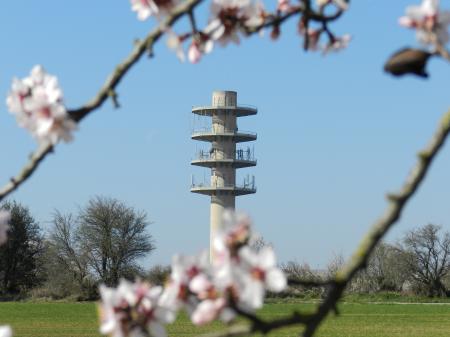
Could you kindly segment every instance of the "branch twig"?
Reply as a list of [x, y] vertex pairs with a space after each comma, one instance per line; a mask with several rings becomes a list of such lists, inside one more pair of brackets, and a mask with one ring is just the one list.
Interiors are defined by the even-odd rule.
[[326, 287], [331, 285], [334, 284], [334, 280], [317, 281], [311, 280], [307, 280], [295, 278], [289, 278], [288, 281], [288, 285], [291, 286], [299, 286], [307, 288], [315, 288]]
[[[205, 0], [186, 0], [169, 13], [161, 24], [149, 33], [145, 39], [136, 41], [133, 50], [125, 60], [117, 66], [107, 79], [96, 95], [84, 105], [76, 109], [68, 110], [69, 115], [74, 121], [79, 122], [93, 111], [100, 108], [110, 97], [115, 108], [120, 107], [117, 98], [116, 88], [121, 81], [128, 72], [141, 58], [147, 52], [152, 57], [153, 46], [175, 22], [183, 16], [188, 15], [194, 35], [197, 31], [193, 9]], [[53, 146], [46, 145], [44, 149], [40, 148], [33, 153], [30, 160], [14, 178], [0, 190], [0, 201], [15, 190], [32, 175], [44, 158], [53, 150]], [[249, 35], [271, 26], [278, 26], [290, 17], [296, 14], [300, 14], [305, 11], [301, 5], [284, 15], [269, 15], [262, 25], [251, 27], [245, 27], [245, 33]], [[336, 20], [342, 15], [343, 11], [339, 9], [335, 14], [327, 16], [311, 11], [304, 13], [311, 20], [319, 22], [328, 22]]]
[[[136, 42], [133, 50], [127, 58], [120, 64], [116, 68], [112, 74], [107, 79], [96, 95], [85, 105], [77, 109], [69, 110], [68, 113], [78, 123], [91, 112], [101, 107], [108, 98], [111, 98], [115, 107], [118, 107], [117, 96], [114, 90], [133, 65], [137, 63], [147, 50], [152, 50], [153, 46], [161, 37], [168, 28], [184, 15], [191, 11], [204, 0], [187, 0], [172, 11], [161, 24], [148, 34], [144, 40]], [[15, 190], [32, 175], [46, 156], [53, 151], [53, 146], [49, 145], [44, 145], [34, 152], [31, 156], [28, 162], [16, 176], [12, 178], [4, 187], [0, 189], [0, 201]]]
[[347, 285], [356, 274], [357, 272], [365, 267], [371, 254], [375, 247], [386, 233], [399, 219], [406, 204], [416, 192], [419, 186], [423, 181], [430, 168], [431, 164], [438, 154], [450, 132], [450, 109], [443, 117], [431, 141], [427, 147], [418, 154], [417, 163], [413, 168], [399, 192], [387, 196], [389, 203], [388, 207], [383, 216], [377, 221], [373, 225], [361, 242], [351, 259], [337, 275], [334, 283], [324, 301], [318, 308], [313, 320], [308, 324], [303, 336], [308, 337], [312, 336], [323, 319], [327, 316], [330, 311], [335, 310], [337, 303]]
[[9, 194], [15, 190], [27, 179], [34, 173], [38, 166], [41, 162], [49, 153], [53, 152], [53, 146], [50, 144], [46, 144], [38, 148], [33, 154], [32, 153], [28, 162], [16, 176], [11, 178], [9, 182], [2, 188], [0, 190], [0, 201]]
[[[256, 332], [260, 332], [264, 334], [276, 329], [293, 325], [304, 325], [305, 329], [303, 333], [303, 337], [311, 337], [328, 314], [333, 311], [337, 313], [337, 304], [348, 284], [360, 269], [365, 267], [373, 250], [387, 232], [399, 219], [406, 204], [416, 192], [418, 188], [423, 181], [439, 151], [443, 146], [450, 132], [450, 109], [443, 117], [428, 146], [418, 154], [417, 162], [398, 193], [388, 195], [388, 207], [383, 216], [377, 221], [373, 225], [362, 241], [350, 260], [337, 274], [335, 280], [323, 283], [330, 286], [324, 300], [312, 314], [302, 314], [295, 312], [287, 317], [271, 321], [265, 321], [255, 315], [233, 308], [237, 313], [251, 322], [252, 326], [237, 329], [231, 328], [221, 333], [203, 336], [207, 337], [229, 337], [244, 336]], [[298, 283], [306, 285], [310, 282], [299, 281]], [[312, 286], [321, 285], [316, 282], [311, 282]], [[289, 283], [296, 283], [292, 279]]]

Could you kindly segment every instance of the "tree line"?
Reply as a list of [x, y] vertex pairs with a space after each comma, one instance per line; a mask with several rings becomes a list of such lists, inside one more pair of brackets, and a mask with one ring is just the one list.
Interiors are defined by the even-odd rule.
[[[146, 213], [135, 209], [116, 199], [104, 197], [93, 197], [84, 207], [80, 207], [76, 213], [65, 213], [55, 210], [51, 218], [49, 227], [45, 234], [27, 207], [15, 201], [4, 202], [0, 207], [11, 212], [11, 218], [7, 243], [0, 247], [0, 295], [3, 300], [30, 297], [40, 297], [56, 299], [69, 297], [79, 300], [97, 299], [98, 295], [98, 285], [116, 286], [121, 278], [134, 279], [138, 277], [159, 285], [164, 283], [170, 272], [170, 266], [157, 265], [146, 271], [138, 262], [139, 258], [145, 257], [157, 247], [148, 229], [150, 222]], [[358, 293], [372, 293], [388, 291], [410, 294], [441, 297], [450, 295], [450, 233], [435, 224], [427, 224], [404, 234], [396, 243], [381, 243], [374, 251], [367, 265], [347, 287], [347, 292]], [[325, 293], [328, 280], [333, 279], [346, 260], [339, 255], [334, 257], [325, 270], [314, 270], [306, 263], [291, 261], [280, 265], [292, 283], [283, 296], [319, 296]], [[268, 244], [261, 239], [254, 242], [256, 250]]]
[[[362, 293], [395, 292], [404, 294], [434, 297], [445, 297], [450, 296], [450, 233], [443, 230], [441, 226], [432, 224], [427, 225], [408, 231], [394, 244], [385, 242], [378, 245], [371, 255], [365, 269], [359, 272], [355, 278], [348, 285], [346, 291], [352, 293]], [[346, 261], [341, 255], [336, 255], [324, 271], [313, 270], [307, 263], [300, 263], [293, 261], [283, 264], [283, 269], [293, 284], [285, 295], [303, 295], [309, 292], [318, 295], [326, 291], [327, 281], [334, 278]], [[301, 281], [296, 285], [296, 280]]]
[[146, 213], [135, 209], [118, 200], [104, 197], [95, 197], [75, 213], [62, 213], [56, 209], [52, 215], [49, 228], [45, 234], [27, 207], [16, 201], [6, 201], [0, 207], [11, 212], [10, 226], [7, 243], [0, 247], [0, 296], [4, 299], [14, 299], [32, 296], [58, 299], [69, 297], [81, 300], [98, 298], [97, 289], [99, 284], [105, 284], [109, 286], [116, 286], [121, 278], [133, 279], [137, 277], [145, 277], [145, 272], [139, 264], [138, 259], [144, 257], [155, 249], [153, 238], [148, 231], [149, 221]]

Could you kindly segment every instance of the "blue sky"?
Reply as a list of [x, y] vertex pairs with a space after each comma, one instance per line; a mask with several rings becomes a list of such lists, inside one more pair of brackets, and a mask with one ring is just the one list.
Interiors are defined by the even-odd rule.
[[[198, 64], [180, 63], [163, 41], [156, 46], [154, 59], [142, 59], [126, 77], [117, 90], [122, 108], [114, 109], [110, 101], [82, 122], [73, 143], [57, 145], [55, 154], [47, 158], [35, 175], [11, 197], [27, 204], [44, 227], [48, 227], [53, 210], [74, 211], [95, 195], [116, 197], [137, 208], [145, 210], [153, 222], [150, 229], [158, 248], [144, 264], [168, 263], [173, 253], [194, 253], [208, 246], [209, 198], [188, 192], [191, 174], [202, 177], [205, 171], [189, 166], [197, 145], [190, 138], [192, 120], [191, 106], [209, 104], [212, 90], [234, 90], [238, 92], [238, 102], [258, 106], [258, 115], [241, 119], [239, 128], [259, 133], [255, 148], [258, 161], [257, 168], [243, 170], [241, 174], [255, 173], [258, 193], [237, 199], [237, 208], [246, 211], [253, 217], [257, 230], [274, 245], [281, 261], [293, 260], [310, 263], [314, 267], [323, 267], [336, 254], [349, 255], [367, 229], [385, 209], [384, 193], [398, 189], [415, 161], [415, 154], [430, 138], [440, 117], [448, 108], [450, 68], [443, 60], [432, 60], [429, 66], [431, 77], [428, 81], [410, 77], [399, 80], [382, 73], [383, 62], [392, 52], [406, 45], [416, 45], [413, 32], [398, 26], [397, 21], [410, 1], [353, 1], [349, 12], [331, 28], [338, 34], [351, 33], [354, 38], [347, 51], [323, 57], [319, 54], [303, 52], [294, 19], [283, 27], [280, 39], [274, 42], [267, 37], [244, 38], [240, 46], [218, 47]], [[76, 107], [88, 101], [97, 91], [114, 66], [130, 52], [134, 38], [144, 37], [155, 22], [140, 22], [130, 10], [129, 1], [29, 1], [4, 1], [0, 3], [0, 39], [3, 45], [0, 60], [0, 93], [6, 98], [12, 77], [25, 77], [36, 63], [44, 65], [48, 72], [58, 76], [69, 108]], [[440, 154], [424, 184], [408, 206], [401, 221], [387, 238], [392, 241], [411, 228], [431, 222], [450, 228], [449, 194], [450, 151], [447, 146]], [[36, 144], [26, 131], [19, 129], [4, 105], [0, 105], [0, 151], [3, 155], [0, 167], [1, 185], [19, 170]], [[199, 10], [199, 22], [207, 22], [207, 5]], [[442, 1], [443, 7], [450, 8], [450, 1]], [[182, 22], [175, 30], [184, 28]]]

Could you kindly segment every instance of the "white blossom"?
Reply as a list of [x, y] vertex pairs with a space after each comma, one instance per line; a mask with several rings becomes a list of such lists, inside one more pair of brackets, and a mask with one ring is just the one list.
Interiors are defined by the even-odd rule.
[[443, 44], [447, 43], [449, 40], [448, 25], [450, 25], [450, 11], [440, 11], [439, 6], [439, 0], [423, 0], [420, 6], [410, 6], [406, 8], [406, 16], [401, 17], [399, 20], [400, 25], [410, 28], [416, 29], [416, 36], [419, 42], [426, 45], [438, 43]]
[[6, 101], [10, 112], [15, 115], [19, 126], [23, 127], [29, 130], [34, 137], [40, 142], [48, 142], [55, 144], [61, 139], [67, 142], [71, 140], [72, 136], [71, 132], [76, 128], [76, 122], [70, 118], [63, 103], [63, 94], [58, 84], [57, 77], [47, 74], [42, 66], [38, 65], [32, 69], [30, 76], [21, 80], [14, 77], [11, 89]]
[[132, 11], [136, 12], [139, 20], [143, 21], [147, 19], [151, 16], [154, 16], [162, 14], [166, 14], [174, 7], [179, 3], [179, 0], [130, 0], [131, 6]]
[[192, 322], [196, 325], [203, 325], [208, 323], [216, 319], [220, 314], [226, 306], [226, 300], [223, 298], [217, 298], [215, 299], [207, 299], [201, 302], [196, 308], [192, 314], [191, 317]]
[[239, 274], [239, 303], [252, 309], [257, 309], [262, 307], [266, 289], [275, 292], [280, 292], [286, 287], [287, 283], [286, 277], [282, 271], [276, 265], [276, 259], [272, 247], [264, 247], [258, 252], [254, 252], [247, 246], [239, 250], [239, 256], [241, 260], [240, 265], [241, 271]]
[[159, 299], [162, 291], [162, 287], [153, 287], [147, 283], [139, 281], [133, 283], [125, 280], [121, 280], [118, 288], [111, 288], [101, 285], [100, 288], [101, 302], [99, 306], [101, 324], [100, 328], [100, 332], [114, 337], [140, 337], [144, 335], [144, 331], [148, 331], [152, 337], [166, 337], [167, 335], [163, 324], [171, 322], [175, 319], [174, 313], [170, 310], [159, 305]]
[[278, 0], [277, 5], [277, 10], [283, 13], [284, 13], [288, 12], [291, 8], [290, 0]]
[[167, 41], [166, 43], [169, 49], [173, 50], [180, 61], [183, 62], [185, 61], [185, 55], [180, 37], [172, 31], [168, 31], [167, 36]]
[[188, 50], [188, 58], [191, 63], [195, 63], [194, 64], [199, 62], [202, 56], [202, 53], [200, 49], [199, 44], [194, 41], [193, 41], [189, 47]]
[[278, 292], [286, 288], [286, 277], [276, 265], [275, 254], [269, 246], [257, 251], [249, 245], [253, 237], [250, 220], [247, 216], [229, 211], [225, 213], [224, 219], [215, 241], [215, 252], [219, 253], [219, 258], [215, 257], [212, 265], [209, 261], [207, 251], [194, 256], [176, 255], [173, 258], [170, 277], [163, 290], [159, 287], [151, 287], [148, 283], [121, 281], [117, 289], [100, 286], [100, 292], [102, 300], [100, 307], [101, 319], [100, 331], [113, 337], [142, 337], [144, 332], [149, 332], [151, 336], [160, 337], [166, 336], [163, 324], [174, 321], [176, 312], [181, 309], [185, 309], [193, 323], [197, 325], [205, 324], [217, 319], [228, 322], [235, 318], [237, 308], [251, 312], [262, 306], [266, 291]]
[[237, 245], [241, 245], [247, 243], [252, 237], [252, 226], [250, 218], [246, 214], [232, 211], [227, 209], [223, 214], [222, 223], [216, 234], [216, 238], [220, 241], [224, 242], [226, 246], [231, 247]]
[[12, 330], [10, 326], [4, 325], [5, 326], [0, 326], [0, 337], [12, 337], [13, 335]]
[[323, 47], [323, 54], [326, 54], [330, 52], [336, 52], [347, 48], [352, 38], [350, 34], [346, 34], [340, 37], [336, 37], [331, 41]]
[[4, 244], [7, 240], [7, 233], [10, 227], [9, 224], [10, 218], [11, 220], [11, 216], [10, 212], [6, 211], [0, 210], [0, 245]]
[[190, 296], [189, 291], [191, 280], [202, 273], [207, 273], [209, 266], [208, 255], [206, 251], [197, 256], [193, 256], [175, 255], [172, 260], [171, 273], [169, 280], [160, 298], [159, 303], [163, 306], [174, 310], [178, 310], [184, 307], [187, 309], [188, 313], [192, 312], [193, 308], [198, 302]]
[[214, 285], [219, 289], [231, 291], [235, 304], [247, 310], [253, 310], [261, 307], [263, 302], [266, 290], [277, 292], [283, 290], [286, 285], [286, 278], [280, 269], [276, 267], [275, 255], [273, 251], [270, 247], [263, 247], [258, 253], [249, 246], [255, 236], [252, 232], [252, 228], [250, 220], [247, 216], [239, 213], [231, 212], [226, 212], [221, 227], [215, 236]]
[[199, 274], [191, 280], [189, 287], [190, 291], [197, 296], [198, 302], [193, 309], [190, 315], [192, 322], [197, 325], [202, 325], [210, 322], [218, 318], [225, 322], [231, 321], [236, 315], [234, 311], [228, 307], [228, 298], [232, 295], [230, 292], [233, 287], [231, 283], [226, 284], [219, 282], [216, 273], [217, 270], [211, 269], [212, 273], [210, 274]]
[[238, 34], [240, 26], [250, 27], [259, 25], [264, 22], [264, 10], [260, 2], [254, 2], [251, 0], [212, 0], [211, 11], [212, 17], [204, 32], [210, 35], [211, 39], [225, 45], [231, 42], [238, 44], [241, 42]]

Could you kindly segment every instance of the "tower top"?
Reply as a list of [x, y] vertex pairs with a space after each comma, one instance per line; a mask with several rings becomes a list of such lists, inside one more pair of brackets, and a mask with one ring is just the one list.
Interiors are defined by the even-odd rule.
[[237, 104], [237, 91], [213, 91], [212, 98], [212, 102], [211, 106], [194, 106], [192, 109], [192, 113], [199, 115], [206, 116], [213, 116], [219, 110], [225, 111], [228, 113], [234, 114], [236, 117], [240, 117], [253, 115], [257, 114], [257, 108], [252, 106], [242, 105]]
[[212, 97], [212, 106], [215, 107], [220, 107], [225, 106], [236, 107], [237, 105], [237, 92], [233, 91], [214, 91]]

